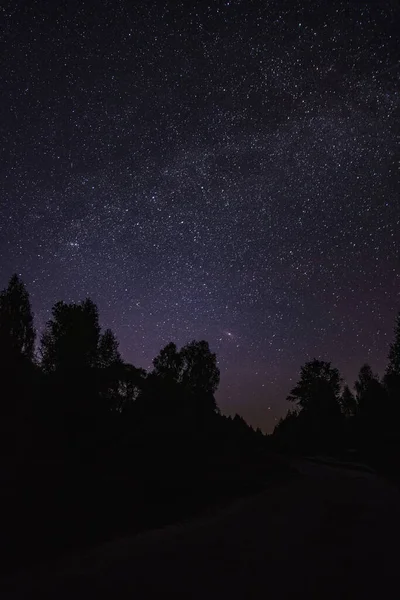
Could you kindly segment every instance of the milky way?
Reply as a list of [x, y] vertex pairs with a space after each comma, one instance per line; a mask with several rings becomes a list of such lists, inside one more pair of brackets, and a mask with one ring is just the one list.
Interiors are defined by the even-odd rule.
[[382, 373], [396, 313], [400, 309], [399, 98], [400, 56], [400, 12], [396, 2], [283, 1], [145, 2], [11, 1], [1, 11], [1, 36], [0, 283], [3, 288], [12, 272], [20, 272], [30, 291], [39, 331], [49, 317], [52, 304], [59, 299], [71, 301], [90, 296], [98, 303], [103, 324], [115, 330], [125, 359], [147, 368], [160, 348], [172, 339], [180, 345], [194, 338], [206, 338], [219, 357], [222, 378], [217, 400], [224, 412], [239, 412], [253, 424], [269, 430], [286, 409], [285, 398], [303, 363], [314, 356], [331, 360], [351, 383], [364, 360]]

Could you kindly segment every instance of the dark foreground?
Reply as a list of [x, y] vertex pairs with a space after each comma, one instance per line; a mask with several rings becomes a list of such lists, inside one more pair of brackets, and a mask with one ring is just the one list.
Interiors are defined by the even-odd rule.
[[369, 472], [302, 461], [294, 465], [299, 473], [254, 497], [239, 501], [215, 516], [109, 543], [73, 557], [45, 564], [32, 570], [2, 578], [0, 592], [1, 598], [161, 598], [286, 598], [386, 598], [397, 594], [400, 528], [400, 494], [396, 487]]

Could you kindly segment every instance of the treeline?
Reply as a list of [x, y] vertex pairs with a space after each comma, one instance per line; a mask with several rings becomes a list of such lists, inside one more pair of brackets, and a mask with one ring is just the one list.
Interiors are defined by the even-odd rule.
[[179, 350], [173, 342], [165, 346], [153, 361], [153, 369], [149, 372], [125, 362], [119, 352], [117, 339], [110, 329], [101, 330], [97, 306], [90, 298], [78, 303], [56, 302], [36, 350], [36, 333], [28, 292], [19, 277], [14, 274], [5, 290], [0, 293], [0, 364], [4, 399], [1, 405], [3, 426], [2, 455], [11, 458], [22, 459], [33, 452], [46, 454], [51, 446], [51, 456], [79, 455], [79, 460], [92, 458], [103, 450], [109, 450], [115, 441], [121, 442], [121, 436], [145, 435], [189, 431], [192, 436], [197, 432], [217, 426], [260, 439], [262, 435], [259, 429], [256, 433], [238, 414], [233, 419], [221, 415], [214, 396], [220, 379], [216, 355], [212, 353], [206, 341], [192, 341]]
[[41, 336], [37, 341], [28, 291], [15, 274], [0, 295], [0, 362], [1, 378], [0, 429], [2, 493], [7, 509], [3, 510], [3, 541], [11, 555], [38, 553], [38, 539], [45, 552], [72, 546], [168, 522], [231, 496], [260, 489], [276, 467], [266, 455], [266, 436], [250, 427], [240, 416], [224, 417], [214, 400], [220, 377], [216, 356], [205, 341], [192, 341], [179, 349], [171, 341], [155, 358], [150, 373], [125, 362], [119, 352], [117, 339], [110, 329], [101, 330], [97, 306], [89, 299], [76, 303], [57, 302]]
[[400, 455], [400, 313], [396, 320], [393, 342], [390, 347], [387, 366], [383, 378], [379, 377], [367, 363], [362, 366], [352, 389], [345, 384], [338, 370], [328, 362], [315, 359], [305, 364], [301, 369], [300, 379], [287, 398], [294, 406], [276, 426], [272, 437], [275, 445], [282, 450], [305, 453], [319, 453], [357, 455], [384, 470], [398, 470]]

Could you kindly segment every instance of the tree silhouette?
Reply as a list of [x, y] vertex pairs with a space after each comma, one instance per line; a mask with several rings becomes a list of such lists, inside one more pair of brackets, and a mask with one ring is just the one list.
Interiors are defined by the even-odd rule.
[[400, 312], [396, 318], [394, 333], [395, 335], [394, 340], [390, 346], [388, 358], [389, 362], [384, 377], [384, 384], [388, 394], [391, 405], [391, 409], [394, 420], [398, 421], [400, 418]]
[[98, 352], [97, 365], [103, 369], [122, 364], [122, 359], [119, 350], [119, 344], [114, 333], [110, 329], [106, 329], [100, 337], [98, 345]]
[[378, 375], [374, 374], [369, 364], [364, 364], [359, 371], [358, 379], [355, 383], [356, 395], [358, 408], [357, 415], [360, 436], [363, 445], [378, 444], [387, 431], [392, 426], [388, 420], [388, 414], [389, 406], [387, 393], [384, 386], [379, 379]]
[[214, 394], [218, 386], [220, 377], [220, 372], [217, 366], [216, 355], [210, 351], [208, 342], [204, 341], [197, 341], [193, 340], [182, 348], [180, 354], [182, 362], [182, 367], [180, 381], [187, 398], [185, 405], [187, 413], [191, 415], [193, 426], [204, 426], [204, 418], [206, 421], [213, 415], [219, 411]]
[[123, 401], [121, 393], [121, 383], [125, 378], [125, 366], [122, 360], [119, 350], [119, 345], [115, 335], [110, 329], [106, 329], [103, 334], [100, 335], [98, 344], [97, 357], [94, 365], [97, 370], [96, 376], [98, 384], [99, 394], [104, 408], [108, 410], [120, 412]]
[[209, 394], [213, 395], [217, 389], [220, 378], [220, 372], [217, 366], [216, 354], [211, 352], [207, 341], [193, 341], [184, 346], [180, 353], [182, 363], [180, 380], [186, 389], [198, 394]]
[[187, 344], [179, 351], [174, 343], [170, 343], [164, 347], [153, 361], [154, 368], [153, 374], [162, 379], [181, 384], [186, 390], [196, 393], [215, 393], [219, 383], [220, 373], [216, 361], [216, 355], [210, 351], [208, 342], [204, 341], [194, 341]]
[[171, 342], [163, 348], [153, 362], [154, 369], [147, 383], [147, 395], [156, 406], [157, 412], [172, 415], [185, 414], [187, 419], [191, 420], [196, 419], [199, 423], [205, 415], [218, 412], [218, 408], [214, 397], [214, 393], [218, 386], [220, 375], [215, 354], [210, 351], [208, 342], [193, 340], [178, 351], [176, 345]]
[[355, 416], [357, 409], [357, 401], [354, 395], [351, 391], [348, 385], [345, 385], [342, 394], [340, 398], [340, 403], [342, 410], [343, 414], [347, 417], [351, 417]]
[[361, 410], [367, 402], [374, 397], [374, 393], [380, 386], [379, 378], [378, 375], [374, 374], [370, 365], [366, 363], [359, 370], [358, 379], [355, 383], [356, 394], [357, 402]]
[[41, 340], [42, 367], [45, 372], [66, 371], [85, 369], [96, 366], [98, 362], [98, 354], [100, 338], [100, 327], [97, 307], [89, 298], [79, 304], [58, 302], [54, 306], [52, 312], [52, 319], [47, 322], [46, 329]]
[[[301, 369], [301, 376], [299, 381], [296, 386], [292, 389], [287, 399], [292, 402], [296, 402], [303, 410], [319, 410], [320, 406], [324, 410], [329, 410], [330, 406], [336, 412], [339, 399], [342, 381], [338, 370], [331, 367], [331, 363], [315, 359], [306, 363]], [[328, 403], [326, 407], [321, 404], [324, 399]]]
[[37, 380], [37, 369], [34, 363], [34, 355], [35, 333], [33, 322], [33, 317], [28, 292], [19, 277], [15, 274], [11, 278], [6, 289], [0, 292], [0, 363], [1, 385], [0, 420], [0, 455], [21, 461], [24, 454], [29, 452], [29, 444], [33, 436], [32, 425], [35, 391]]
[[388, 354], [389, 363], [386, 370], [386, 375], [390, 377], [391, 376], [395, 376], [400, 378], [400, 313], [396, 316], [395, 330], [394, 328], [395, 337], [394, 342], [390, 345], [389, 356]]
[[74, 460], [79, 460], [79, 456], [93, 452], [101, 446], [100, 441], [106, 439], [107, 415], [115, 398], [112, 392], [115, 378], [110, 378], [110, 372], [100, 372], [99, 365], [100, 326], [97, 307], [89, 298], [80, 303], [71, 303], [57, 302], [52, 309], [52, 318], [48, 322], [41, 341], [42, 368], [48, 379], [45, 394], [47, 408], [46, 419], [53, 419], [54, 438], [52, 444], [62, 453], [66, 453]]
[[340, 404], [343, 416], [344, 416], [343, 431], [343, 441], [347, 448], [353, 448], [357, 424], [358, 410], [358, 406], [356, 398], [352, 391], [350, 389], [348, 385], [345, 385], [340, 398]]
[[296, 403], [300, 410], [296, 423], [296, 427], [300, 427], [303, 439], [301, 443], [317, 447], [331, 448], [340, 441], [342, 422], [342, 415], [340, 405], [340, 393], [342, 380], [338, 370], [332, 367], [330, 362], [315, 360], [306, 363], [301, 369], [301, 378], [288, 397], [288, 400]]
[[172, 341], [164, 347], [153, 361], [154, 368], [153, 372], [157, 377], [170, 382], [181, 383], [182, 365], [182, 356], [178, 351], [176, 346]]
[[9, 281], [8, 287], [0, 293], [0, 358], [2, 366], [9, 365], [19, 359], [26, 359], [32, 363], [34, 356], [35, 332], [33, 324], [33, 316], [28, 293], [23, 283], [15, 273]]

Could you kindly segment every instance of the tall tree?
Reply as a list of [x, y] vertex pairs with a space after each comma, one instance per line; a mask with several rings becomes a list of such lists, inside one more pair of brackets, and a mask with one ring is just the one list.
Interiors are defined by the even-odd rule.
[[181, 384], [186, 390], [196, 393], [214, 393], [218, 387], [220, 375], [215, 354], [211, 352], [207, 341], [194, 341], [185, 345], [179, 352], [174, 343], [170, 343], [164, 347], [153, 361], [154, 368], [153, 374], [163, 379]]
[[100, 339], [100, 327], [97, 306], [89, 299], [87, 299], [80, 304], [57, 302], [52, 311], [52, 318], [48, 322], [41, 340], [42, 365], [45, 372], [64, 371], [83, 369], [96, 366], [98, 361], [98, 350]]
[[149, 398], [155, 412], [169, 418], [180, 419], [189, 426], [189, 422], [203, 423], [207, 416], [219, 411], [214, 396], [218, 385], [220, 373], [217, 366], [216, 355], [210, 351], [207, 341], [192, 341], [178, 351], [176, 345], [172, 342], [163, 348], [153, 362], [154, 370], [147, 380], [145, 396]]
[[395, 333], [395, 337], [393, 342], [390, 347], [388, 358], [389, 359], [389, 363], [386, 370], [386, 375], [390, 377], [394, 375], [395, 376], [400, 378], [400, 312], [396, 318], [394, 333]]
[[400, 417], [400, 312], [396, 318], [394, 333], [394, 340], [390, 346], [388, 358], [389, 360], [383, 381], [391, 404], [391, 410], [394, 420], [398, 421]]
[[301, 375], [300, 379], [289, 395], [288, 400], [296, 403], [300, 410], [297, 417], [293, 419], [299, 444], [311, 451], [318, 449], [331, 449], [342, 443], [342, 416], [340, 404], [341, 378], [338, 370], [332, 367], [330, 362], [315, 360], [306, 363], [301, 369]]
[[363, 443], [372, 443], [372, 438], [376, 440], [382, 438], [388, 430], [392, 429], [391, 417], [395, 416], [389, 414], [390, 409], [387, 391], [377, 375], [373, 373], [371, 366], [368, 364], [364, 364], [359, 371], [358, 379], [355, 383], [356, 395], [358, 408], [357, 412], [357, 416], [359, 424], [359, 431], [363, 438]]
[[115, 335], [110, 329], [106, 329], [99, 339], [97, 351], [97, 358], [93, 366], [97, 366], [96, 374], [97, 385], [104, 409], [120, 411], [122, 400], [120, 391], [121, 383], [125, 377], [124, 363], [119, 352], [119, 345]]
[[101, 368], [108, 368], [122, 363], [122, 359], [119, 350], [119, 344], [114, 333], [110, 329], [106, 329], [100, 337], [98, 347], [98, 366]]
[[0, 292], [0, 371], [1, 375], [0, 430], [0, 454], [21, 458], [29, 447], [32, 436], [32, 418], [35, 395], [34, 388], [37, 382], [34, 360], [35, 332], [33, 322], [33, 315], [28, 292], [20, 278], [15, 273], [9, 281], [7, 288]]
[[202, 340], [200, 341], [193, 341], [184, 346], [181, 350], [182, 364], [182, 369], [181, 378], [182, 386], [190, 401], [187, 405], [188, 409], [192, 411], [192, 418], [200, 425], [215, 413], [219, 411], [214, 395], [219, 383], [220, 377], [220, 373], [217, 363], [216, 354], [211, 352], [207, 341]]
[[182, 360], [182, 366], [181, 381], [186, 388], [196, 393], [214, 394], [217, 389], [220, 379], [220, 372], [217, 363], [216, 354], [211, 352], [207, 341], [193, 341], [184, 346], [180, 353]]
[[355, 382], [355, 386], [357, 402], [361, 408], [369, 399], [373, 399], [376, 393], [380, 386], [380, 383], [378, 375], [374, 374], [370, 365], [366, 363], [360, 368], [357, 381]]
[[340, 399], [340, 403], [342, 410], [343, 414], [347, 417], [352, 417], [356, 414], [357, 406], [357, 401], [354, 395], [351, 391], [348, 385], [345, 385], [342, 393]]
[[55, 430], [55, 442], [62, 453], [69, 452], [76, 459], [86, 454], [91, 455], [108, 442], [111, 424], [109, 419], [110, 413], [118, 403], [118, 374], [111, 365], [113, 360], [119, 356], [116, 341], [110, 331], [102, 339], [97, 306], [89, 298], [79, 303], [69, 303], [59, 302], [54, 305], [51, 318], [48, 322], [41, 341], [42, 367], [46, 376], [46, 403], [49, 414], [54, 414]]
[[0, 344], [1, 362], [3, 366], [21, 358], [27, 359], [32, 362], [34, 357], [35, 333], [33, 322], [33, 315], [28, 293], [23, 283], [15, 273], [9, 281], [8, 287], [0, 293]]
[[178, 351], [176, 346], [172, 341], [164, 347], [153, 361], [154, 368], [153, 373], [158, 377], [164, 380], [177, 383], [181, 382], [182, 360], [182, 356]]
[[332, 367], [330, 362], [322, 361], [315, 359], [301, 367], [301, 375], [300, 379], [287, 398], [289, 401], [297, 403], [301, 409], [308, 410], [327, 411], [331, 408], [336, 412], [339, 401], [342, 380], [338, 370]]

